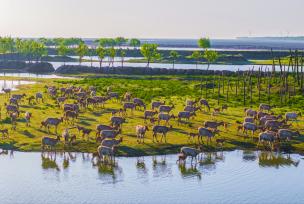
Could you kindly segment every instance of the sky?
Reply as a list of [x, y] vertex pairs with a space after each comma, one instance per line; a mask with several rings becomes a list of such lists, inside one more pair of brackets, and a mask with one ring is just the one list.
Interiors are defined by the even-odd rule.
[[209, 37], [214, 39], [219, 38], [233, 38], [243, 36], [295, 36], [304, 35], [304, 26], [302, 26], [304, 4], [304, 0], [0, 0], [0, 36], [25, 37], [80, 37], [84, 38], [107, 37], [114, 37], [121, 36], [129, 38], [133, 37], [140, 38], [190, 38]]

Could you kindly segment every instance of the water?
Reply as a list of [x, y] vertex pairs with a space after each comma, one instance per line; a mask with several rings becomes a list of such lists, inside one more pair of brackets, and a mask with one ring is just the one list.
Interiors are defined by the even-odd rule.
[[17, 86], [22, 85], [28, 84], [32, 84], [36, 83], [32, 81], [16, 80], [0, 80], [0, 93], [3, 93], [2, 88], [9, 88], [13, 90], [17, 90]]
[[13, 72], [9, 73], [7, 72], [3, 73], [5, 72], [0, 72], [0, 77], [3, 76], [1, 77], [5, 76], [14, 77], [33, 78], [54, 78], [52, 79], [61, 78], [70, 78], [72, 77], [57, 76], [59, 75], [51, 74], [42, 74], [28, 73], [24, 72], [26, 73], [17, 73]]
[[[235, 71], [239, 70], [246, 71], [253, 68], [257, 71], [259, 67], [263, 67], [263, 69], [267, 68], [271, 69], [272, 67], [273, 66], [257, 65], [229, 65], [213, 64], [215, 65], [210, 65], [209, 70], [224, 70]], [[200, 69], [205, 70], [207, 69], [207, 65], [200, 65], [196, 66], [196, 64], [175, 64], [175, 69]], [[172, 69], [172, 64], [164, 63], [150, 63], [150, 67], [153, 68], [161, 68]], [[146, 67], [148, 63], [130, 63], [126, 62], [125, 61], [124, 66], [129, 67]], [[50, 62], [53, 66], [56, 69], [64, 64], [60, 62]], [[79, 62], [66, 62], [65, 64], [68, 65], [79, 65]], [[114, 64], [115, 67], [119, 67], [121, 66], [121, 62], [119, 61], [115, 61]], [[99, 62], [92, 62], [93, 67], [100, 67]], [[82, 65], [87, 66], [91, 66], [91, 62], [82, 62]], [[108, 66], [108, 63], [103, 63], [103, 66]], [[279, 70], [279, 66], [277, 66], [276, 70]]]
[[191, 166], [190, 161], [184, 166], [176, 163], [177, 155], [134, 158], [116, 158], [116, 166], [106, 165], [94, 165], [89, 154], [73, 153], [64, 155], [60, 153], [55, 154], [27, 153], [16, 152], [0, 155], [0, 199], [2, 204], [11, 203], [304, 203], [303, 187], [304, 189], [303, 174], [304, 166], [299, 155], [281, 155], [273, 153], [233, 151], [234, 152], [224, 152], [204, 154], [199, 164]]

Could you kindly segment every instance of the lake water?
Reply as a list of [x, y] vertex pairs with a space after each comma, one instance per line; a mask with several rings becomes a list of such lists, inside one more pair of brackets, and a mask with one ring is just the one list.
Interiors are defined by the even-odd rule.
[[3, 93], [2, 88], [9, 88], [13, 90], [16, 90], [16, 87], [19, 85], [29, 84], [33, 84], [36, 83], [32, 81], [18, 80], [0, 80], [0, 93]]
[[[267, 65], [230, 65], [214, 64], [209, 67], [209, 70], [222, 70], [237, 71], [238, 69], [243, 71], [246, 70], [246, 71], [253, 68], [257, 71], [261, 66], [265, 71], [265, 68], [273, 69], [271, 65], [265, 66]], [[197, 65], [195, 64], [180, 64], [176, 63], [174, 68], [177, 69], [199, 69], [206, 70], [208, 65], [204, 64]], [[150, 67], [153, 68], [161, 68], [172, 69], [173, 65], [170, 63], [150, 63]], [[99, 67], [100, 65], [98, 61], [100, 59], [96, 56], [92, 56], [93, 62], [87, 61], [82, 62], [82, 65], [89, 66]], [[131, 67], [146, 67], [147, 63], [134, 63], [124, 62], [124, 66]], [[119, 57], [115, 57], [114, 67], [120, 67], [121, 65], [121, 58]], [[52, 64], [55, 69], [63, 65], [63, 62], [48, 62]], [[142, 57], [125, 57], [125, 61], [132, 59], [142, 59]], [[67, 62], [64, 64], [69, 65], [79, 65], [79, 62]], [[104, 58], [103, 66], [108, 66], [108, 58]], [[84, 55], [83, 59], [85, 60], [89, 60], [92, 58]], [[70, 57], [78, 60], [80, 58], [77, 56], [68, 56]], [[276, 69], [279, 70], [279, 66], [276, 66]]]
[[205, 153], [198, 163], [191, 165], [189, 160], [184, 166], [176, 163], [177, 155], [172, 155], [151, 157], [129, 158], [116, 158], [116, 165], [96, 165], [91, 162], [91, 155], [84, 153], [64, 153], [51, 154], [11, 152], [7, 152], [0, 154], [0, 200], [2, 204], [11, 203], [304, 203], [304, 166], [301, 156], [296, 154], [288, 155], [266, 152], [235, 151], [231, 152]]
[[6, 77], [4, 76], [15, 77], [32, 78], [51, 78], [55, 79], [58, 78], [56, 79], [63, 78], [71, 78], [73, 77], [68, 77], [60, 76], [53, 74], [43, 74], [27, 73], [23, 73], [7, 72], [0, 72], [0, 77]]
[[[238, 69], [244, 71], [254, 68], [256, 71], [261, 67], [265, 70], [266, 67], [270, 69], [272, 68], [272, 66], [258, 65], [226, 65], [214, 64], [209, 67], [209, 70], [224, 70], [237, 71]], [[201, 69], [205, 70], [207, 69], [207, 65], [200, 65], [196, 66], [196, 64], [175, 64], [175, 69]], [[172, 69], [172, 64], [160, 63], [151, 63], [150, 66], [152, 68], [161, 68]], [[146, 67], [147, 63], [130, 63], [126, 62], [125, 61], [124, 66], [129, 67]], [[50, 62], [53, 66], [56, 69], [61, 66], [63, 65], [63, 62]], [[68, 65], [79, 65], [79, 62], [66, 62], [65, 64]], [[121, 66], [121, 62], [119, 61], [115, 61], [114, 64], [115, 67], [119, 67]], [[99, 62], [92, 62], [92, 66], [96, 67], [100, 67]], [[82, 62], [82, 65], [89, 66], [91, 66], [91, 62]], [[108, 66], [108, 63], [103, 63], [103, 66]], [[277, 65], [277, 70], [279, 70], [279, 68]]]

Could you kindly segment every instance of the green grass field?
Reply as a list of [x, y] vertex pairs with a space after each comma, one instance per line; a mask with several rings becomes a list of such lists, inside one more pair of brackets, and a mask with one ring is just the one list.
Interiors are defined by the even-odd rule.
[[[63, 80], [39, 79], [35, 85], [21, 85], [16, 93], [26, 93], [28, 96], [33, 95], [37, 92], [43, 92], [45, 97], [44, 103], [29, 105], [26, 100], [20, 105], [21, 117], [18, 119], [16, 131], [10, 130], [10, 139], [2, 139], [0, 136], [0, 148], [14, 149], [22, 151], [41, 151], [41, 137], [49, 134], [45, 130], [40, 128], [40, 122], [48, 117], [61, 117], [64, 111], [56, 105], [55, 100], [50, 98], [46, 93], [45, 85], [54, 85], [58, 87], [63, 87], [71, 85], [79, 85], [86, 87], [93, 85], [98, 87], [98, 95], [104, 95], [107, 87], [111, 86], [113, 91], [118, 91], [121, 95], [129, 90], [134, 96], [144, 99], [150, 110], [152, 100], [166, 100], [166, 104], [174, 104], [175, 108], [172, 114], [177, 115], [179, 111], [182, 111], [186, 100], [200, 98], [200, 91], [194, 86], [199, 83], [198, 79], [186, 77], [155, 77], [151, 79], [148, 77], [128, 77], [126, 78], [113, 76], [105, 78], [91, 78], [71, 80]], [[168, 143], [152, 143], [152, 124], [147, 123], [150, 129], [146, 135], [145, 144], [138, 144], [136, 140], [135, 129], [135, 125], [144, 124], [143, 115], [143, 111], [136, 110], [133, 115], [128, 111], [127, 121], [123, 126], [122, 132], [123, 142], [118, 149], [118, 154], [124, 156], [154, 155], [158, 154], [177, 153], [181, 146], [198, 146], [197, 141], [188, 141], [188, 132], [197, 132], [197, 128], [202, 126], [203, 122], [207, 120], [223, 121], [229, 124], [228, 129], [220, 128], [221, 132], [217, 138], [224, 138], [227, 140], [222, 147], [216, 145], [215, 140], [209, 145], [204, 144], [203, 148], [207, 151], [243, 149], [269, 149], [262, 145], [257, 148], [257, 142], [258, 132], [251, 139], [251, 134], [248, 138], [241, 133], [237, 133], [236, 127], [237, 127], [236, 121], [242, 121], [244, 116], [244, 108], [239, 98], [231, 96], [229, 101], [225, 101], [224, 94], [219, 104], [228, 104], [228, 110], [215, 116], [210, 113], [203, 110], [198, 112], [196, 117], [189, 122], [178, 125], [177, 119], [169, 121], [173, 127], [167, 136]], [[122, 107], [121, 103], [114, 100], [106, 103], [105, 108], [99, 108], [82, 110], [79, 118], [75, 123], [95, 130], [96, 124], [110, 124], [111, 112]], [[58, 150], [66, 151], [89, 152], [95, 152], [98, 145], [95, 141], [95, 131], [91, 133], [89, 141], [80, 137], [76, 129], [70, 131], [78, 136], [76, 142], [72, 145], [64, 145], [62, 141], [57, 147]], [[304, 137], [295, 138], [290, 142], [281, 144], [279, 149], [294, 152], [304, 152]], [[6, 115], [3, 105], [8, 99], [3, 93], [0, 96], [1, 113], [2, 117], [0, 128], [11, 128], [10, 120]], [[277, 114], [292, 110], [298, 111], [299, 104], [275, 108], [274, 111]], [[31, 123], [31, 127], [26, 127], [24, 116], [25, 111], [30, 111], [33, 115]], [[303, 131], [303, 117], [298, 122], [294, 122], [292, 128]], [[217, 100], [211, 97], [212, 90], [209, 90], [210, 94], [208, 100], [212, 107], [219, 107]], [[60, 136], [63, 129], [74, 125], [63, 123], [59, 125], [58, 132]], [[256, 100], [252, 107], [256, 108], [258, 104]], [[53, 128], [51, 128], [51, 134], [55, 137]]]

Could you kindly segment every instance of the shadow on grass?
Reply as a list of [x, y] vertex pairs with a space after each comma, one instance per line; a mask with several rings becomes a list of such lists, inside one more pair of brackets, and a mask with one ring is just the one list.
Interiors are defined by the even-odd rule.
[[256, 146], [257, 145], [253, 143], [252, 139], [248, 140], [250, 139], [248, 139], [244, 141], [230, 140], [229, 144], [230, 143], [236, 146], [240, 147], [251, 148], [255, 148]]
[[27, 130], [24, 130], [23, 133], [24, 135], [30, 138], [34, 138], [35, 136]]
[[78, 118], [80, 121], [81, 124], [83, 120], [84, 122], [84, 120], [87, 121], [95, 122], [97, 120], [93, 118], [89, 118], [84, 116], [81, 116]]

